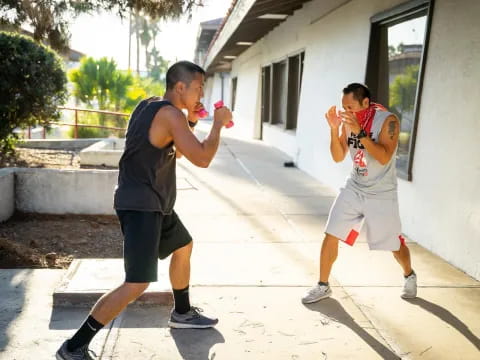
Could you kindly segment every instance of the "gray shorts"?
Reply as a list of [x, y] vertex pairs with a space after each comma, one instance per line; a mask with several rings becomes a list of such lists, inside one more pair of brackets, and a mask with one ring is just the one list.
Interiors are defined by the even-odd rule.
[[377, 198], [370, 196], [366, 196], [350, 188], [343, 188], [340, 192], [331, 208], [326, 227], [325, 233], [329, 234], [338, 238], [348, 244], [352, 246], [363, 224], [365, 226], [368, 245], [371, 250], [382, 250], [395, 251], [399, 250], [400, 246], [404, 241], [401, 235], [401, 225], [399, 211], [398, 201], [396, 197], [389, 199]]

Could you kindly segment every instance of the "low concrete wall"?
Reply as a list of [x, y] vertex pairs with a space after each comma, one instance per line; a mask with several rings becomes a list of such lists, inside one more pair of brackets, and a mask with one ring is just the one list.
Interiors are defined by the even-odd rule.
[[98, 166], [101, 165], [114, 167], [118, 167], [119, 161], [124, 149], [125, 143], [125, 139], [105, 139], [94, 144], [85, 149], [80, 152], [80, 161], [81, 165], [94, 165]]
[[97, 138], [92, 139], [34, 139], [24, 140], [18, 144], [18, 147], [28, 148], [47, 149], [77, 150], [80, 150], [92, 145], [105, 139]]
[[13, 215], [15, 208], [15, 182], [14, 176], [15, 168], [9, 168], [7, 169], [0, 169], [0, 222], [6, 221]]
[[117, 182], [118, 170], [67, 170], [45, 169], [17, 169], [15, 174], [16, 180], [15, 190], [16, 200], [16, 209], [23, 212], [29, 212], [55, 214], [114, 214], [113, 203], [113, 193]]

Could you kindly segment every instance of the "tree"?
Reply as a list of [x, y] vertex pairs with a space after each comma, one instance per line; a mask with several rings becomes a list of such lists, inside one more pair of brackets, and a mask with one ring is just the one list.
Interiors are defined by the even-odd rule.
[[[137, 73], [139, 73], [139, 58], [140, 44], [143, 46], [145, 54], [145, 67], [148, 73], [148, 76], [158, 81], [162, 81], [168, 68], [168, 62], [160, 54], [156, 47], [156, 40], [157, 36], [160, 31], [158, 19], [153, 19], [147, 15], [137, 13], [131, 17], [132, 21], [129, 36], [131, 38], [132, 32], [135, 31], [137, 56], [136, 54]], [[130, 47], [129, 49], [129, 64], [130, 62]], [[129, 44], [131, 44], [131, 40], [129, 38]]]
[[155, 19], [176, 18], [186, 13], [190, 15], [194, 5], [202, 5], [202, 0], [87, 0], [83, 1], [73, 0], [0, 0], [0, 24], [8, 24], [19, 27], [25, 23], [33, 27], [35, 41], [48, 41], [53, 48], [61, 51], [67, 48], [70, 36], [68, 30], [69, 21], [78, 14], [103, 10], [116, 12], [122, 19], [132, 11], [136, 12], [141, 11]]
[[162, 96], [165, 91], [165, 85], [162, 83], [151, 78], [143, 78], [136, 75], [133, 79], [133, 83], [128, 89], [126, 96], [125, 109], [124, 107], [123, 111], [130, 112], [134, 109], [138, 102], [146, 98], [154, 96]]
[[140, 22], [140, 30], [139, 35], [140, 41], [143, 47], [144, 47], [145, 55], [145, 64], [147, 71], [150, 67], [150, 58], [148, 49], [152, 40], [151, 28], [152, 26], [156, 26], [156, 22], [152, 21], [145, 16], [142, 16]]
[[89, 57], [81, 58], [81, 63], [79, 68], [72, 69], [69, 74], [70, 81], [72, 81], [74, 85], [73, 94], [76, 100], [84, 103], [89, 107], [93, 106], [92, 104], [96, 97], [97, 81], [97, 62], [93, 58]]
[[141, 19], [138, 13], [138, 10], [135, 10], [134, 22], [134, 26], [136, 42], [136, 71], [138, 75], [140, 72], [140, 33], [139, 35], [140, 27], [140, 19]]
[[123, 111], [127, 102], [127, 95], [129, 87], [133, 84], [133, 78], [129, 73], [125, 73], [117, 71], [114, 77], [114, 84], [110, 90], [110, 97], [112, 102], [114, 106], [114, 110], [118, 112], [122, 110]]
[[82, 102], [89, 107], [93, 107], [97, 103], [99, 110], [112, 110], [119, 111], [122, 107], [122, 102], [126, 101], [125, 97], [129, 87], [133, 82], [132, 75], [118, 70], [115, 61], [104, 57], [97, 60], [91, 57], [86, 57], [81, 60], [80, 67], [75, 69], [71, 70], [69, 76], [74, 85], [73, 95], [77, 100]]
[[397, 75], [390, 86], [390, 94], [389, 105], [399, 114], [413, 111], [415, 101], [417, 86], [417, 82], [419, 70], [419, 65], [411, 65], [406, 67], [403, 74]]
[[149, 76], [153, 79], [157, 81], [164, 81], [169, 66], [169, 62], [166, 60], [161, 56], [156, 48], [154, 48], [151, 53], [152, 61], [153, 59], [153, 64], [149, 70]]
[[39, 124], [47, 126], [49, 122], [59, 118], [58, 106], [65, 103], [68, 95], [66, 87], [67, 81], [62, 60], [51, 50], [43, 45], [36, 43], [28, 37], [17, 34], [5, 32], [0, 32], [0, 47], [2, 55], [0, 61], [0, 152], [11, 152], [17, 135], [12, 131], [18, 127], [22, 128]]
[[397, 53], [396, 49], [393, 45], [389, 45], [388, 48], [388, 54], [389, 58], [394, 56], [398, 54]]
[[[145, 40], [143, 45], [145, 46], [146, 66], [148, 73], [149, 77], [150, 77], [157, 81], [163, 81], [169, 65], [168, 61], [163, 58], [160, 54], [156, 47], [156, 38], [160, 30], [158, 25], [158, 21], [151, 19], [146, 18], [145, 21], [143, 30], [146, 34], [144, 36]], [[154, 44], [151, 49], [149, 50], [150, 43]]]

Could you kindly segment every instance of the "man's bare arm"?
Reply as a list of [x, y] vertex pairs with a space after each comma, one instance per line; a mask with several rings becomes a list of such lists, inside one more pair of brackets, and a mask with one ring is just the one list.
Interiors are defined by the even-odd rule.
[[325, 117], [330, 128], [330, 132], [331, 140], [330, 147], [331, 155], [334, 161], [337, 162], [343, 161], [346, 155], [348, 148], [346, 138], [346, 130], [344, 125], [342, 125], [341, 119], [337, 113], [336, 106], [331, 106], [325, 115]]
[[390, 115], [385, 121], [380, 132], [378, 142], [376, 143], [369, 137], [365, 137], [359, 140], [371, 156], [375, 158], [380, 164], [384, 165], [388, 163], [392, 157], [396, 149], [398, 143], [399, 129], [399, 121], [396, 116]]
[[[208, 167], [214, 156], [218, 148], [221, 130], [226, 123], [231, 119], [231, 112], [226, 108], [216, 110], [216, 119], [213, 124], [210, 133], [201, 143], [190, 130], [189, 126], [184, 114], [177, 109], [168, 107], [170, 108], [165, 108], [164, 112], [161, 116], [164, 116], [167, 120], [169, 132], [179, 152], [195, 165], [201, 167]], [[158, 113], [156, 117], [160, 115]]]
[[[175, 150], [176, 158], [178, 159], [183, 157], [183, 155], [175, 146]], [[190, 126], [189, 127], [191, 132], [194, 133], [194, 128]]]
[[[330, 150], [332, 158], [337, 163], [342, 161], [345, 159], [348, 149], [347, 141], [346, 136], [346, 130], [344, 126], [339, 127], [341, 128], [331, 128], [331, 137]], [[339, 133], [341, 129], [341, 135]]]

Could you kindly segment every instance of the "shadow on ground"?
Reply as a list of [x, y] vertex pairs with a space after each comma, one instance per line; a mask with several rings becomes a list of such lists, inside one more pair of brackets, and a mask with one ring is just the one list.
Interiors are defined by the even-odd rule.
[[387, 359], [392, 360], [401, 358], [392, 351], [392, 350], [380, 342], [357, 323], [338, 301], [332, 298], [329, 298], [316, 303], [305, 305], [310, 310], [319, 312], [331, 321], [337, 322], [346, 326], [352, 330], [356, 334], [378, 354], [383, 359]]
[[[170, 333], [182, 358], [186, 360], [201, 360], [214, 359], [215, 355], [212, 351], [212, 347], [216, 344], [225, 342], [223, 335], [216, 329], [211, 329], [196, 330], [188, 329], [171, 329]], [[137, 306], [133, 305], [128, 307], [122, 316], [121, 323], [116, 325], [122, 328], [146, 328], [144, 329], [155, 328], [160, 329], [167, 328], [171, 308], [166, 306]], [[52, 330], [72, 330], [71, 334], [72, 336], [89, 313], [90, 308], [57, 307], [52, 310], [51, 320], [49, 328]]]
[[467, 339], [480, 351], [480, 340], [469, 328], [469, 327], [448, 310], [441, 306], [419, 297], [418, 298], [405, 300], [410, 303], [418, 306], [436, 316], [440, 319], [454, 328], [458, 331]]
[[18, 316], [22, 313], [25, 302], [25, 294], [26, 284], [32, 271], [32, 270], [24, 269], [26, 270], [0, 270], [0, 284], [6, 284], [5, 288], [0, 288], [0, 353], [7, 348], [10, 340], [9, 329]]

